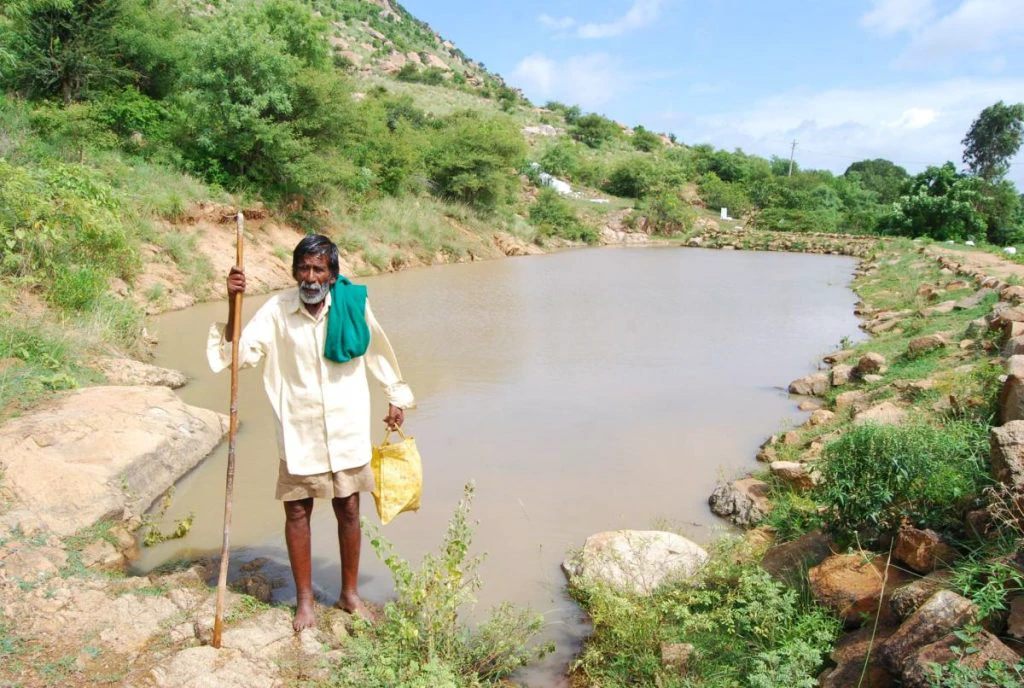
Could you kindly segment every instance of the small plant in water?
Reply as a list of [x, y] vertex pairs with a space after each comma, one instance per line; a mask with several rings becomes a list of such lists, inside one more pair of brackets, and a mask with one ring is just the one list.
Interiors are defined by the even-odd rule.
[[340, 686], [381, 687], [399, 685], [413, 687], [497, 685], [515, 670], [553, 650], [551, 644], [531, 648], [530, 640], [543, 626], [543, 617], [505, 603], [494, 610], [489, 619], [473, 629], [461, 625], [458, 618], [460, 610], [473, 604], [480, 582], [477, 570], [484, 557], [469, 555], [473, 531], [468, 518], [474, 487], [469, 483], [450, 521], [439, 552], [425, 554], [418, 570], [395, 553], [392, 544], [383, 538], [376, 527], [364, 523], [371, 546], [388, 567], [394, 578], [396, 598], [385, 606], [382, 620], [351, 639], [347, 648], [351, 653], [335, 670], [332, 683]]

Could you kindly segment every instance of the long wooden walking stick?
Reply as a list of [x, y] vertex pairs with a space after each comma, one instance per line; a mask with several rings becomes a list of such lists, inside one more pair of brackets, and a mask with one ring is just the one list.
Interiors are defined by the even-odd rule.
[[[238, 420], [239, 341], [241, 336], [242, 293], [233, 294], [232, 313], [232, 344], [229, 431], [225, 497], [223, 537], [212, 643], [213, 648], [220, 648], [223, 623], [224, 607], [229, 561], [229, 547], [233, 488]], [[240, 211], [236, 217], [236, 265], [244, 270], [243, 259], [243, 239], [244, 217]]]

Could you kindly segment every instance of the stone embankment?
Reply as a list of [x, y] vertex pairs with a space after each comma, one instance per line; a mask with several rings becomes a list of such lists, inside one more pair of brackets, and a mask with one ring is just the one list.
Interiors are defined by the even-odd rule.
[[[821, 675], [820, 686], [837, 688], [851, 685], [928, 687], [934, 665], [960, 660], [961, 666], [980, 668], [993, 659], [1014, 665], [1021, 657], [998, 637], [1024, 641], [1024, 596], [1010, 597], [1008, 614], [981, 619], [975, 604], [953, 591], [948, 567], [964, 554], [934, 531], [904, 525], [895, 536], [890, 553], [842, 552], [819, 530], [767, 550], [761, 565], [780, 580], [796, 582], [805, 566], [813, 597], [844, 620], [848, 631], [831, 654], [835, 666]], [[867, 333], [894, 332], [911, 326], [912, 318], [974, 308], [998, 296], [988, 315], [970, 322], [965, 331], [911, 337], [905, 347], [909, 359], [932, 352], [981, 350], [1006, 365], [999, 401], [998, 426], [991, 429], [991, 472], [1018, 510], [1024, 496], [1024, 289], [943, 252], [935, 257], [947, 281], [943, 286], [923, 284], [916, 293], [937, 305], [917, 310], [877, 310], [860, 304], [857, 312]], [[832, 399], [835, 411], [815, 410], [803, 427], [770, 437], [756, 456], [774, 476], [799, 491], [811, 489], [821, 478], [814, 468], [825, 444], [844, 430], [827, 431], [836, 414], [851, 413], [852, 423], [903, 424], [921, 393], [938, 385], [936, 378], [880, 385], [890, 361], [876, 352], [859, 356], [845, 349], [825, 356], [826, 370], [793, 381], [788, 390], [793, 394]], [[713, 511], [739, 525], [752, 528], [771, 511], [768, 482], [750, 477], [718, 485], [708, 501]], [[968, 532], [985, 533], [995, 515], [982, 509], [965, 515]], [[963, 654], [964, 641], [954, 633], [970, 623], [985, 626], [971, 640], [971, 652]], [[934, 410], [956, 411], [962, 400], [955, 389]], [[1024, 576], [1024, 554], [1002, 563]], [[776, 460], [783, 448], [799, 451], [797, 461]], [[873, 275], [878, 265], [865, 262], [858, 268], [858, 277]], [[974, 289], [968, 296], [940, 301], [945, 292]], [[771, 538], [757, 527], [748, 533]], [[823, 401], [802, 406], [811, 409]]]

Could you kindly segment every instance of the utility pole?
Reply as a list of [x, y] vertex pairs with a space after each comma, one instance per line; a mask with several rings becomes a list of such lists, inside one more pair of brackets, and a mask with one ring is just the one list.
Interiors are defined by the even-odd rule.
[[795, 149], [797, 145], [797, 141], [794, 139], [791, 145], [791, 154], [789, 164], [788, 176], [790, 177], [792, 176], [794, 157]]

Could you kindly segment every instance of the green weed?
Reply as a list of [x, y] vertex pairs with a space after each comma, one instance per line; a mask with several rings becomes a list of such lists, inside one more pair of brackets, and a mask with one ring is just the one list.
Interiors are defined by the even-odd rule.
[[[647, 599], [621, 594], [601, 586], [574, 591], [592, 618], [594, 632], [572, 670], [591, 684], [611, 688], [641, 685], [656, 685], [668, 688], [697, 685], [774, 687], [815, 686], [815, 679], [839, 631], [840, 623], [797, 591], [781, 585], [755, 563], [737, 563], [738, 541], [722, 542], [701, 574], [694, 580], [666, 584]], [[690, 642], [695, 649], [685, 678], [662, 666], [659, 647], [664, 643]]]
[[438, 554], [427, 553], [416, 570], [398, 555], [376, 529], [366, 525], [371, 545], [392, 572], [397, 599], [386, 604], [381, 622], [365, 628], [347, 643], [349, 656], [333, 670], [332, 685], [386, 687], [398, 685], [419, 687], [503, 685], [503, 678], [536, 656], [545, 654], [551, 647], [530, 648], [530, 640], [542, 627], [542, 617], [504, 604], [493, 611], [489, 618], [473, 630], [459, 624], [459, 610], [474, 602], [474, 593], [481, 585], [476, 571], [482, 557], [468, 555], [473, 533], [468, 518], [473, 492], [471, 485], [467, 485], [464, 495], [450, 521]]
[[989, 481], [985, 458], [988, 452], [987, 425], [970, 421], [949, 421], [942, 427], [936, 427], [919, 420], [905, 426], [865, 425], [853, 428], [825, 448], [819, 466], [823, 476], [822, 485], [813, 492], [814, 499], [826, 506], [828, 526], [843, 538], [861, 537], [862, 542], [874, 542], [883, 534], [894, 531], [905, 518], [918, 526], [941, 530], [958, 527], [963, 507], [978, 498]]

